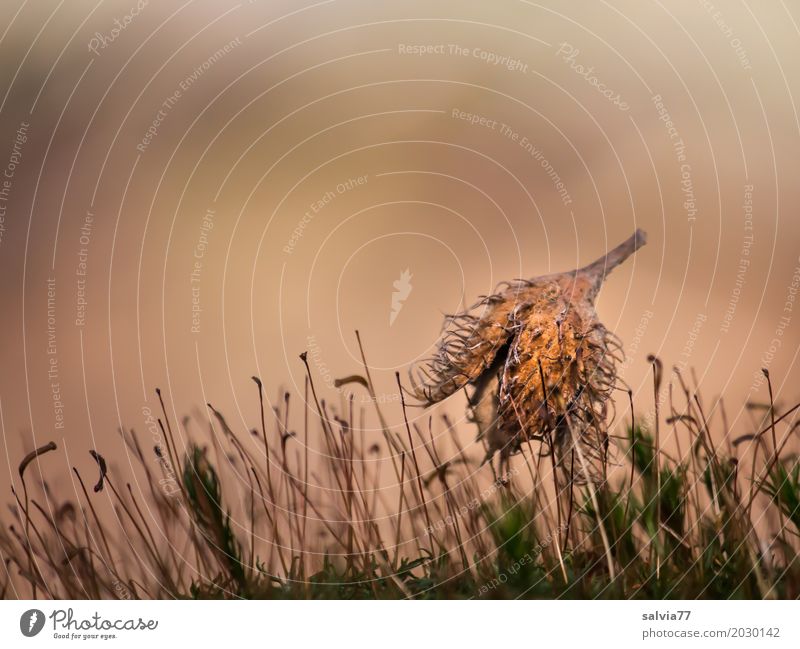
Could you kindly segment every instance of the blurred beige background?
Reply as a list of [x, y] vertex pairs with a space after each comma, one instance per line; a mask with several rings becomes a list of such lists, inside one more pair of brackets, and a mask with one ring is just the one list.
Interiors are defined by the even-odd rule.
[[[768, 367], [783, 405], [797, 399], [800, 305], [792, 301], [800, 280], [800, 227], [797, 171], [800, 146], [800, 6], [792, 2], [448, 2], [112, 2], [8, 2], [0, 4], [0, 234], [0, 302], [2, 309], [0, 408], [9, 479], [22, 453], [53, 438], [67, 452], [47, 460], [65, 476], [70, 464], [93, 472], [89, 446], [124, 459], [116, 429], [124, 424], [146, 434], [145, 409], [156, 409], [155, 387], [163, 388], [171, 416], [180, 417], [211, 401], [238, 427], [255, 427], [259, 411], [251, 375], [260, 374], [273, 402], [284, 388], [302, 394], [304, 349], [321, 396], [337, 404], [333, 379], [360, 371], [356, 329], [361, 333], [378, 391], [393, 422], [399, 417], [394, 373], [430, 352], [444, 314], [470, 303], [503, 280], [564, 270], [592, 260], [642, 226], [650, 243], [607, 281], [598, 307], [604, 322], [626, 342], [629, 358], [623, 373], [642, 413], [653, 409], [647, 353], [695, 370], [707, 402], [724, 393], [731, 420], [746, 429], [745, 401], [768, 399], [759, 368]], [[461, 421], [463, 406], [458, 398], [442, 407]], [[392, 321], [394, 290], [405, 296]], [[465, 444], [475, 431], [461, 423]]]

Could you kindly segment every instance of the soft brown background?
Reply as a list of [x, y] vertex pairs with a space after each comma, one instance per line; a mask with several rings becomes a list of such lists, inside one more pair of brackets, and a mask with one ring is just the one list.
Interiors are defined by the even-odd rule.
[[[799, 186], [800, 8], [795, 2], [678, 2], [281, 2], [150, 2], [107, 47], [93, 54], [87, 47], [95, 32], [108, 36], [136, 2], [17, 2], [0, 3], [0, 164], [4, 170], [22, 121], [31, 125], [12, 184], [0, 250], [2, 320], [0, 394], [8, 482], [22, 453], [53, 438], [66, 452], [47, 460], [63, 476], [72, 464], [92, 472], [89, 446], [124, 459], [116, 427], [145, 429], [143, 407], [155, 408], [154, 388], [163, 388], [171, 415], [182, 416], [210, 400], [238, 427], [257, 424], [257, 398], [251, 375], [262, 375], [272, 401], [282, 387], [302, 391], [304, 369], [297, 355], [306, 348], [317, 387], [330, 402], [340, 400], [331, 381], [360, 370], [354, 329], [360, 329], [379, 393], [393, 422], [399, 417], [394, 374], [432, 349], [443, 315], [507, 280], [584, 265], [642, 226], [650, 243], [609, 279], [598, 305], [602, 318], [629, 346], [625, 377], [643, 414], [653, 409], [647, 353], [694, 368], [707, 402], [724, 393], [731, 421], [747, 428], [746, 400], [766, 401], [759, 368], [770, 367], [778, 399], [786, 405], [798, 396], [800, 304], [787, 313], [783, 308], [800, 256]], [[519, 144], [492, 129], [452, 118], [454, 107], [504, 123], [538, 147], [565, 184], [573, 203], [565, 206], [544, 169]], [[65, 427], [57, 431], [47, 368], [47, 281], [56, 278], [56, 338]], [[660, 93], [685, 145], [697, 209], [695, 222], [687, 220], [679, 163], [651, 98]], [[527, 71], [512, 71], [469, 56], [399, 54], [400, 44], [474, 47], [519, 59]], [[166, 116], [145, 152], [136, 149], [164, 101], [214, 52], [238, 37], [240, 42], [199, 76]], [[96, 216], [88, 257], [86, 325], [74, 325], [80, 228], [88, 210]], [[216, 209], [200, 281], [200, 333], [192, 333], [190, 277], [204, 213]], [[734, 294], [745, 232], [744, 185], [753, 184], [753, 246], [730, 328], [723, 332], [724, 312]], [[580, 50], [576, 59], [631, 106], [621, 112], [555, 53], [563, 41]], [[307, 225], [290, 255], [283, 250], [311, 204], [341, 183], [361, 175], [367, 182], [335, 196]], [[393, 283], [406, 268], [413, 288], [393, 326], [389, 324]], [[789, 316], [776, 354], [769, 355], [782, 316]], [[464, 414], [459, 398], [446, 406], [457, 419]], [[703, 317], [691, 353], [682, 351]], [[465, 444], [475, 431], [462, 425]]]

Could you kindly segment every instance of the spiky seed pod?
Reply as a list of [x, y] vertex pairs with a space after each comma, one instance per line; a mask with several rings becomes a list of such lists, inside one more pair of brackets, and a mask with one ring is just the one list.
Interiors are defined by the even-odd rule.
[[435, 404], [468, 385], [473, 388], [470, 398], [471, 414], [487, 444], [487, 459], [499, 452], [501, 468], [526, 440], [539, 439], [557, 456], [558, 465], [579, 482], [586, 477], [573, 453], [573, 438], [581, 441], [587, 461], [600, 457], [607, 442], [608, 400], [617, 380], [616, 363], [622, 358], [622, 348], [615, 336], [600, 323], [594, 304], [606, 275], [647, 242], [645, 233], [639, 229], [630, 238], [593, 263], [577, 270], [501, 284], [495, 294], [485, 297], [466, 312], [446, 318], [436, 355], [409, 371], [413, 394], [425, 405]]

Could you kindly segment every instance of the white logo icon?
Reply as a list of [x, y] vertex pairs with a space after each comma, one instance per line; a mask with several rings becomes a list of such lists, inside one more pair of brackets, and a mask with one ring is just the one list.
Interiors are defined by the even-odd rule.
[[399, 278], [393, 282], [394, 290], [392, 294], [392, 299], [390, 316], [389, 321], [392, 326], [403, 307], [404, 302], [409, 296], [413, 288], [410, 281], [412, 277], [409, 268], [401, 273]]

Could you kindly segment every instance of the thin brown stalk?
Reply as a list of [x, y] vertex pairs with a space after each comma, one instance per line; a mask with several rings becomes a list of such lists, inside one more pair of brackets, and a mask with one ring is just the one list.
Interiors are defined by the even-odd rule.
[[396, 372], [396, 379], [400, 394], [402, 408], [405, 426], [407, 431], [412, 460], [416, 474], [416, 479], [427, 526], [427, 533], [429, 541], [431, 554], [434, 552], [433, 535], [431, 523], [423, 487], [419, 465], [417, 461], [416, 454], [406, 410], [405, 399], [400, 381], [400, 377], [399, 372]]

